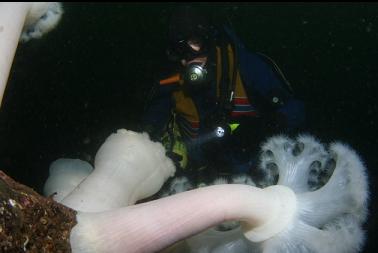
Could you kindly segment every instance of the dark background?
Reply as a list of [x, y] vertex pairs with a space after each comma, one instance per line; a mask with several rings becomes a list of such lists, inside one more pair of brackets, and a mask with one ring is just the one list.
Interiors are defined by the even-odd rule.
[[[90, 161], [107, 136], [119, 128], [135, 129], [151, 85], [164, 63], [168, 18], [176, 3], [148, 3], [84, 4], [64, 3], [64, 15], [57, 28], [42, 38], [19, 45], [14, 62], [0, 113], [0, 168], [17, 180], [41, 192], [43, 184], [47, 177], [49, 164], [57, 158], [79, 158]], [[378, 80], [378, 4], [373, 3], [198, 3], [197, 6], [218, 19], [226, 18], [230, 20], [237, 33], [251, 50], [263, 52], [273, 58], [281, 68], [299, 96], [306, 102], [308, 114], [308, 132], [325, 142], [339, 140], [349, 144], [360, 154], [368, 169], [371, 191], [370, 219], [366, 226], [369, 237], [365, 252], [374, 252], [375, 243], [372, 238], [377, 231], [376, 204], [376, 190], [378, 155], [377, 117], [378, 105], [376, 101]]]

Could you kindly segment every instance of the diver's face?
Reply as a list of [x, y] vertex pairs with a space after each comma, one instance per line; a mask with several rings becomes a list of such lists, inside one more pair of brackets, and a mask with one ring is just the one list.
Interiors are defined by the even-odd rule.
[[205, 63], [206, 65], [207, 60], [207, 56], [202, 56], [204, 57], [197, 57], [189, 61], [188, 61], [184, 59], [181, 60], [181, 63], [184, 67], [189, 65], [193, 63], [195, 63], [203, 67], [204, 67]]
[[[181, 59], [181, 63], [184, 67], [189, 65], [190, 64], [195, 63], [202, 66], [202, 67], [206, 64], [207, 58], [207, 56], [201, 56], [190, 60], [190, 61], [185, 60], [187, 59]], [[190, 46], [193, 51], [198, 52], [202, 49], [201, 48], [202, 44], [194, 40], [188, 40], [187, 44]]]

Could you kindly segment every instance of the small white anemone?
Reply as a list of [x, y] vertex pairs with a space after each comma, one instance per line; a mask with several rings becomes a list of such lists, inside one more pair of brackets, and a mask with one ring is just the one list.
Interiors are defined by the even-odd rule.
[[62, 4], [58, 2], [52, 2], [48, 3], [33, 3], [33, 4], [29, 12], [23, 28], [22, 33], [20, 37], [20, 42], [26, 42], [32, 39], [40, 38], [45, 34], [52, 30], [59, 22], [62, 16], [63, 12]]
[[60, 158], [51, 163], [49, 170], [49, 176], [45, 183], [43, 192], [45, 196], [53, 196], [54, 201], [60, 202], [64, 198], [92, 172], [93, 168], [88, 162], [77, 159], [70, 159]]

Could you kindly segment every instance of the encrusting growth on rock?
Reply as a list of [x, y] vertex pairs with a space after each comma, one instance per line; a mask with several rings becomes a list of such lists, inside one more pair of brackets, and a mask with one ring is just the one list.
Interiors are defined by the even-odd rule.
[[6, 252], [10, 253], [21, 252], [38, 253], [42, 252], [49, 253], [65, 253], [71, 252], [69, 237], [72, 228], [76, 223], [76, 211], [56, 202], [51, 198], [46, 198], [41, 196], [30, 188], [16, 182], [0, 170], [0, 252]]

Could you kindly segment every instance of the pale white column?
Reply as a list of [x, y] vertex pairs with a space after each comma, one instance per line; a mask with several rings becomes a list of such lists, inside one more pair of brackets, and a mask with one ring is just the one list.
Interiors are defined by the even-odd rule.
[[63, 12], [61, 4], [57, 2], [5, 2], [0, 4], [0, 106], [2, 101], [2, 100], [12, 64], [20, 38], [25, 42], [33, 38], [39, 38], [44, 34], [53, 29], [59, 21]]
[[0, 4], [0, 106], [2, 101], [3, 96], [7, 82], [14, 57], [19, 40], [25, 21], [27, 15], [31, 7], [32, 3], [18, 2], [5, 2]]

